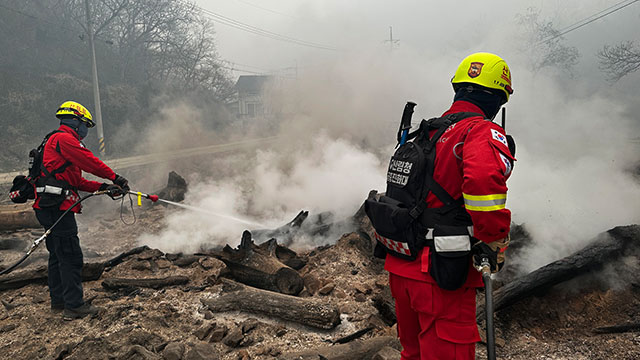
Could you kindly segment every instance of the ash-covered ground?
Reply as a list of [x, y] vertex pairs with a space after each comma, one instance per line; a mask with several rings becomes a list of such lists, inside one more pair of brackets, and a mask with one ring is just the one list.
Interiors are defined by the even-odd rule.
[[[51, 312], [47, 287], [42, 281], [14, 289], [0, 290], [0, 353], [4, 359], [285, 359], [300, 351], [318, 349], [317, 354], [324, 354], [329, 346], [341, 346], [346, 349], [357, 344], [371, 344], [374, 338], [386, 339], [397, 334], [392, 315], [387, 312], [392, 301], [388, 288], [388, 276], [381, 261], [372, 257], [372, 242], [366, 235], [366, 223], [359, 232], [346, 233], [333, 244], [313, 249], [294, 249], [304, 264], [298, 271], [304, 282], [304, 288], [298, 297], [302, 299], [314, 299], [338, 309], [341, 323], [332, 330], [323, 330], [270, 316], [240, 311], [214, 312], [202, 303], [203, 299], [217, 299], [229, 292], [222, 277], [228, 273], [225, 263], [205, 251], [195, 254], [166, 254], [154, 249], [147, 249], [123, 258], [121, 262], [105, 268], [99, 280], [84, 282], [85, 298], [103, 309], [97, 317], [63, 322], [60, 313]], [[593, 272], [563, 283], [536, 297], [530, 297], [496, 313], [498, 357], [505, 359], [640, 359], [640, 333], [637, 328], [622, 333], [602, 334], [594, 332], [596, 328], [640, 321], [640, 278], [623, 284], [604, 281], [607, 273]], [[78, 216], [81, 242], [85, 253], [85, 263], [104, 262], [138, 246], [135, 241], [141, 233], [158, 233], [162, 227], [162, 220], [172, 209], [154, 205], [137, 211], [137, 223], [128, 227], [121, 222], [119, 211], [93, 218]], [[5, 267], [17, 260], [33, 239], [42, 233], [37, 229], [1, 233], [0, 264]], [[187, 276], [187, 284], [154, 288], [133, 286], [108, 289], [102, 283], [109, 279], [120, 278], [136, 279], [166, 278], [172, 276]], [[31, 270], [46, 264], [47, 253], [43, 246], [33, 254], [28, 264], [15, 270], [11, 275]], [[384, 351], [366, 358], [390, 359], [399, 357], [397, 341], [390, 341]], [[359, 358], [346, 350], [334, 356], [305, 355], [297, 358], [312, 359], [331, 358], [338, 359]], [[486, 358], [484, 344], [477, 344], [477, 359]], [[477, 298], [481, 304], [484, 295], [480, 290]]]

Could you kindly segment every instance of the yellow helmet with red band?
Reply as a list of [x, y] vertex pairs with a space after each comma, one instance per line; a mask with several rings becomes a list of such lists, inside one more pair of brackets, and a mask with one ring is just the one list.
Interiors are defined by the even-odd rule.
[[91, 112], [82, 105], [76, 102], [72, 101], [67, 101], [60, 105], [60, 106], [56, 113], [56, 117], [60, 118], [66, 115], [71, 115], [76, 117], [80, 120], [86, 123], [87, 127], [91, 128], [95, 126], [95, 123], [93, 122]]
[[498, 90], [503, 93], [508, 101], [509, 97], [513, 92], [511, 78], [511, 74], [508, 66], [502, 58], [494, 54], [481, 52], [470, 55], [463, 59], [451, 81], [455, 91], [460, 84], [467, 83], [476, 84], [488, 88]]

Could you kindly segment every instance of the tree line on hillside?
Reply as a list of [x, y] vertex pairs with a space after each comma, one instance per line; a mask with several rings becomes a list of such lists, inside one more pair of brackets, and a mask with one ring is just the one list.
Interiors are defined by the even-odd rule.
[[[213, 25], [194, 4], [186, 1], [164, 0], [89, 0], [96, 49], [105, 135], [117, 133], [118, 128], [125, 126], [132, 131], [143, 131], [157, 114], [159, 99], [186, 100], [212, 114], [211, 127], [221, 127], [225, 121], [224, 105], [233, 95], [230, 74], [222, 68], [215, 47]], [[57, 125], [54, 116], [57, 107], [62, 101], [72, 99], [78, 101], [93, 110], [94, 106], [91, 79], [91, 55], [89, 46], [85, 0], [0, 0], [0, 77], [0, 123], [4, 130], [0, 135], [0, 168], [7, 170], [25, 165], [28, 150], [36, 145], [37, 140]], [[116, 154], [128, 144], [119, 143], [119, 148], [108, 148], [109, 153]], [[89, 146], [97, 141], [93, 131], [87, 140]]]

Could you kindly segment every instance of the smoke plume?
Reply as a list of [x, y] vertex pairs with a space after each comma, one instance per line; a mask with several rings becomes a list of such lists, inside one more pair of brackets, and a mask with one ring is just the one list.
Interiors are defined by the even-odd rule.
[[[371, 189], [384, 190], [386, 164], [392, 153], [402, 108], [408, 99], [418, 103], [413, 121], [441, 115], [450, 105], [453, 95], [449, 81], [458, 64], [466, 55], [478, 51], [493, 51], [506, 59], [512, 71], [515, 91], [508, 105], [507, 130], [517, 141], [516, 165], [510, 181], [507, 206], [512, 210], [514, 223], [524, 223], [534, 238], [534, 244], [519, 261], [530, 270], [566, 255], [582, 247], [599, 233], [617, 225], [637, 223], [640, 218], [640, 187], [627, 170], [638, 161], [639, 145], [631, 140], [638, 137], [638, 106], [633, 104], [638, 82], [628, 81], [613, 87], [604, 81], [601, 74], [594, 70], [594, 53], [586, 53], [580, 58], [586, 65], [577, 68], [573, 77], [552, 67], [533, 69], [521, 48], [532, 44], [512, 43], [511, 38], [521, 30], [514, 21], [502, 21], [499, 27], [478, 26], [481, 12], [470, 11], [475, 19], [440, 34], [418, 31], [417, 25], [406, 25], [416, 31], [401, 46], [389, 52], [388, 48], [354, 41], [348, 50], [333, 56], [303, 56], [297, 79], [284, 82], [274, 101], [285, 111], [272, 125], [278, 129], [279, 140], [267, 148], [177, 163], [169, 163], [168, 168], [183, 172], [191, 186], [185, 202], [208, 210], [245, 218], [274, 227], [284, 224], [303, 209], [313, 212], [331, 211], [346, 217], [356, 210]], [[166, 230], [157, 236], [146, 236], [140, 241], [165, 250], [190, 250], [209, 244], [238, 243], [244, 225], [176, 209], [167, 219]], [[216, 133], [196, 124], [206, 124], [209, 116], [196, 110], [189, 127], [196, 132], [173, 131], [173, 126], [185, 127], [184, 115], [174, 104], [165, 111], [166, 117], [158, 127], [162, 134], [162, 143], [190, 145]], [[512, 3], [502, 19], [514, 19], [516, 13], [525, 11]], [[242, 129], [233, 135], [237, 138], [247, 133], [261, 135], [256, 131]], [[332, 11], [327, 4], [325, 16]], [[561, 11], [556, 17], [569, 16]], [[379, 5], [374, 11], [385, 12]]]

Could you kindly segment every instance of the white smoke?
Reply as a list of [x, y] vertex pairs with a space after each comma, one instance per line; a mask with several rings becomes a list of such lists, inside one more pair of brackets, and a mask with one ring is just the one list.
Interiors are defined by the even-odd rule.
[[[159, 235], [144, 235], [138, 242], [170, 252], [193, 252], [203, 248], [227, 244], [233, 246], [238, 245], [243, 229], [261, 229], [259, 225], [247, 225], [246, 221], [264, 224], [270, 228], [276, 228], [288, 222], [301, 210], [306, 210], [313, 214], [329, 211], [333, 212], [338, 220], [354, 214], [371, 188], [380, 188], [384, 183], [382, 166], [377, 157], [341, 139], [331, 139], [322, 131], [302, 147], [284, 145], [279, 151], [273, 150], [258, 151], [252, 154], [252, 158], [237, 159], [237, 163], [247, 170], [240, 175], [209, 182], [200, 182], [191, 185], [184, 203], [205, 210], [210, 213], [176, 209], [176, 213], [167, 217], [165, 230]], [[312, 239], [306, 239], [308, 245], [319, 245]], [[298, 242], [295, 247], [304, 246]], [[218, 212], [221, 216], [211, 215]]]
[[516, 168], [508, 184], [510, 188], [508, 205], [513, 213], [513, 221], [526, 224], [535, 241], [523, 259], [526, 270], [531, 270], [578, 250], [598, 234], [615, 226], [636, 223], [640, 220], [640, 186], [627, 171], [632, 164], [638, 161], [638, 146], [632, 142], [633, 122], [638, 120], [625, 114], [626, 104], [614, 98], [607, 85], [586, 94], [582, 93], [584, 84], [577, 80], [572, 80], [572, 89], [568, 89], [555, 79], [539, 74], [535, 77], [526, 73], [519, 76], [524, 83], [517, 95], [530, 100], [535, 104], [512, 105], [507, 127], [516, 138], [518, 144]]
[[[333, 211], [347, 217], [358, 207], [370, 189], [384, 190], [385, 166], [392, 152], [401, 111], [407, 100], [419, 103], [413, 120], [438, 116], [448, 108], [453, 96], [449, 80], [460, 60], [474, 51], [491, 51], [503, 56], [512, 68], [515, 92], [508, 105], [507, 132], [514, 136], [518, 145], [516, 166], [509, 182], [508, 206], [516, 223], [525, 223], [536, 243], [524, 255], [524, 267], [530, 270], [575, 251], [599, 233], [617, 225], [636, 223], [640, 220], [640, 188], [627, 172], [628, 167], [639, 160], [640, 148], [630, 140], [638, 137], [638, 106], [634, 105], [639, 73], [613, 86], [604, 82], [593, 53], [584, 52], [574, 78], [551, 68], [533, 70], [520, 49], [529, 45], [511, 42], [520, 29], [512, 19], [526, 7], [513, 2], [503, 12], [498, 25], [491, 25], [487, 18], [495, 19], [492, 9], [469, 8], [456, 22], [456, 27], [435, 18], [438, 12], [424, 11], [431, 20], [422, 22], [415, 21], [396, 29], [404, 41], [391, 53], [379, 42], [377, 47], [355, 40], [362, 33], [345, 31], [346, 39], [351, 39], [350, 50], [330, 56], [303, 55], [297, 79], [282, 91], [281, 100], [290, 111], [280, 121], [281, 143], [262, 151], [206, 160], [191, 168], [175, 163], [177, 172], [183, 171], [191, 186], [185, 203], [234, 216], [245, 217], [276, 227], [290, 220], [301, 208], [312, 212]], [[244, 226], [196, 214], [177, 212], [167, 218], [166, 230], [156, 237], [144, 237], [141, 241], [162, 249], [194, 249], [203, 244], [237, 243]], [[349, 17], [349, 26], [374, 27], [363, 17], [353, 17], [341, 4], [323, 6], [322, 15], [336, 20], [335, 32], [348, 28], [342, 21]], [[547, 9], [557, 25], [568, 24], [581, 16], [565, 9]], [[191, 135], [164, 130], [163, 139], [189, 145]], [[166, 129], [181, 122], [180, 112], [175, 110], [176, 116], [162, 126]], [[378, 4], [368, 9], [378, 14], [388, 13], [388, 6]], [[600, 8], [582, 7], [581, 11], [588, 13]], [[201, 114], [192, 118], [207, 122], [207, 116]], [[592, 26], [610, 26], [608, 19]], [[412, 11], [410, 16], [424, 16], [421, 11]], [[457, 2], [443, 6], [460, 7]], [[318, 15], [306, 8], [309, 16]]]

